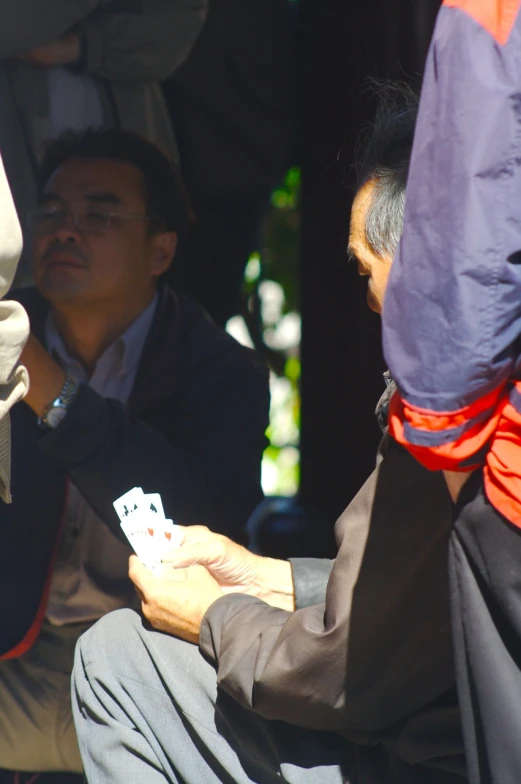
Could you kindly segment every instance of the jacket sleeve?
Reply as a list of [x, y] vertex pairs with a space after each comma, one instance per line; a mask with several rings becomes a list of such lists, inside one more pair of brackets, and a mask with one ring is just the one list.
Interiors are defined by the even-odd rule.
[[[489, 441], [497, 429], [507, 401], [509, 377], [520, 378], [519, 339], [521, 332], [521, 225], [518, 212], [521, 199], [521, 22], [519, 1], [485, 0], [481, 3], [446, 0], [440, 10], [425, 73], [408, 183], [403, 236], [391, 270], [383, 311], [384, 353], [399, 390], [390, 407], [390, 432], [430, 469], [469, 470], [482, 465]], [[513, 410], [507, 415], [521, 419], [521, 395], [514, 389], [510, 399]]]
[[295, 596], [295, 605], [297, 610], [306, 607], [318, 604], [322, 604], [325, 600], [327, 586], [333, 565], [333, 563], [330, 559], [308, 558], [290, 558]]
[[447, 541], [451, 520], [450, 502], [441, 475], [426, 472], [405, 450], [397, 448], [385, 458], [338, 521], [335, 531], [340, 548], [330, 575], [325, 602], [289, 613], [244, 595], [228, 595], [217, 600], [206, 613], [199, 638], [202, 651], [217, 664], [219, 686], [244, 706], [269, 719], [277, 719], [316, 729], [331, 729], [352, 737], [360, 732], [376, 732], [393, 725], [430, 703], [454, 684], [447, 587]]
[[202, 369], [172, 404], [171, 419], [175, 424], [163, 435], [128, 414], [119, 402], [102, 397], [84, 385], [60, 426], [42, 437], [39, 445], [59, 463], [92, 507], [117, 535], [121, 536], [119, 521], [112, 505], [113, 501], [134, 486], [141, 486], [145, 492], [161, 492], [166, 514], [179, 524], [205, 524], [234, 538], [241, 538], [249, 514], [262, 497], [260, 482], [260, 463], [266, 443], [264, 434], [268, 421], [269, 395], [267, 371], [250, 360], [246, 362], [231, 358], [227, 365], [223, 358], [216, 357]]
[[79, 27], [83, 37], [84, 53], [83, 71], [112, 80], [163, 80], [170, 76], [186, 59], [205, 20], [208, 0], [114, 0], [85, 19]]
[[2, 0], [0, 6], [1, 10], [0, 41], [0, 59], [10, 58], [34, 48], [49, 44], [67, 32], [98, 7], [100, 0], [47, 0], [43, 3], [38, 0]]

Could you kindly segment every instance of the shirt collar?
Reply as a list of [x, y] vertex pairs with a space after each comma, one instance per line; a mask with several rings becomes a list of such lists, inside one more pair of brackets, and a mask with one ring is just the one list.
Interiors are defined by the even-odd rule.
[[[114, 374], [126, 374], [136, 367], [140, 359], [144, 344], [153, 321], [158, 301], [158, 293], [156, 292], [152, 301], [132, 323], [123, 334], [110, 345], [99, 359], [97, 364], [109, 360], [114, 363]], [[63, 367], [74, 371], [80, 380], [85, 380], [85, 374], [79, 362], [71, 354], [57, 328], [51, 310], [49, 310], [46, 320], [45, 331], [47, 350], [59, 363]]]

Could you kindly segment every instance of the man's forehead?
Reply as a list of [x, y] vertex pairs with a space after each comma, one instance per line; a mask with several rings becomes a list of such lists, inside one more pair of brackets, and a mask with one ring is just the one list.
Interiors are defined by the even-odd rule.
[[50, 177], [43, 190], [44, 195], [52, 194], [65, 198], [72, 196], [86, 198], [93, 194], [105, 194], [108, 201], [125, 202], [143, 198], [143, 188], [142, 175], [139, 169], [131, 163], [110, 159], [84, 158], [74, 158], [66, 161], [59, 166]]
[[350, 224], [348, 252], [354, 255], [366, 245], [366, 238], [365, 227], [367, 211], [370, 205], [375, 185], [375, 180], [370, 180], [364, 183], [356, 193], [353, 202], [350, 219]]

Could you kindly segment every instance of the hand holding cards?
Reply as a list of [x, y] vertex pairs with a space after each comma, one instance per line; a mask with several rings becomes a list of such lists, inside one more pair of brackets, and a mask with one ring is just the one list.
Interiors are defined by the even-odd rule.
[[116, 500], [113, 505], [120, 519], [121, 527], [136, 554], [144, 565], [156, 574], [161, 573], [161, 560], [166, 551], [180, 544], [181, 536], [179, 526], [174, 525], [173, 521], [165, 518], [161, 497], [159, 493], [145, 494], [141, 487], [135, 487]]

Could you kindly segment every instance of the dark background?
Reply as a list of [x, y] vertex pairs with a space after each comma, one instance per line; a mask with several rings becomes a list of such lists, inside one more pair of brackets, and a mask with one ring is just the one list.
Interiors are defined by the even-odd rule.
[[420, 80], [437, 10], [441, 4], [436, 0], [299, 0], [299, 156], [302, 167], [301, 299], [303, 321], [302, 358], [301, 499], [307, 508], [316, 511], [316, 519], [328, 526], [339, 515], [373, 469], [380, 434], [373, 413], [383, 387], [384, 361], [381, 352], [380, 319], [367, 308], [364, 282], [359, 279], [354, 265], [348, 265], [346, 252], [352, 191], [341, 182], [348, 179], [357, 135], [374, 113], [374, 100], [367, 90], [367, 77]]

